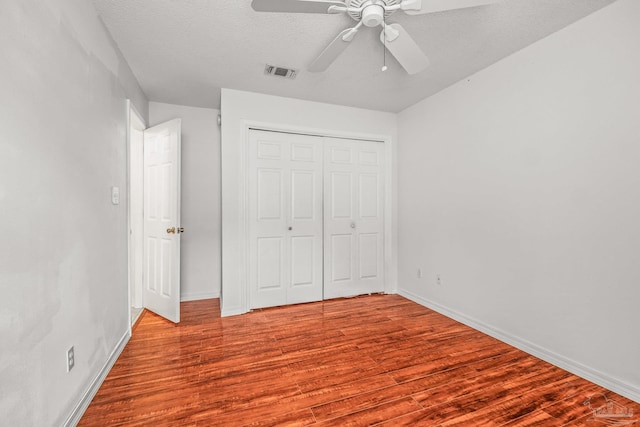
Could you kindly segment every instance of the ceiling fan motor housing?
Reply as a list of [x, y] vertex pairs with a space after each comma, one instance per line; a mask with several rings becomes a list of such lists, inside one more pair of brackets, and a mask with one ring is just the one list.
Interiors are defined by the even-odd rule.
[[385, 10], [384, 7], [399, 4], [402, 0], [351, 0], [346, 2], [348, 8], [363, 8], [362, 11], [350, 11], [346, 12], [356, 21], [362, 21], [363, 24], [368, 27], [374, 27], [380, 25], [386, 17], [387, 17], [396, 11], [394, 10]]

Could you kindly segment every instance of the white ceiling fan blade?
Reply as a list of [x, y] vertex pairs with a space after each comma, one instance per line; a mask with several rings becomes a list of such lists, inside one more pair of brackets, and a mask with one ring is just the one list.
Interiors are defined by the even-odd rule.
[[[481, 6], [497, 3], [503, 0], [421, 0], [421, 7], [418, 9], [404, 9], [404, 12], [410, 15], [433, 13], [450, 10]], [[411, 8], [415, 7], [415, 1], [411, 0], [405, 0], [403, 3], [407, 2], [407, 5], [411, 4]]]
[[326, 70], [335, 60], [349, 45], [357, 29], [349, 28], [341, 32], [322, 52], [309, 67], [307, 71], [314, 72], [321, 72]]
[[385, 39], [385, 30], [381, 31], [380, 39], [385, 45], [387, 49], [409, 74], [416, 74], [426, 69], [429, 65], [429, 60], [420, 48], [404, 29], [401, 25], [394, 23], [386, 26], [392, 29], [387, 29], [386, 40]]
[[346, 4], [340, 1], [322, 0], [252, 0], [252, 7], [255, 11], [264, 12], [297, 13], [329, 13], [329, 7], [334, 6], [340, 8], [346, 8]]

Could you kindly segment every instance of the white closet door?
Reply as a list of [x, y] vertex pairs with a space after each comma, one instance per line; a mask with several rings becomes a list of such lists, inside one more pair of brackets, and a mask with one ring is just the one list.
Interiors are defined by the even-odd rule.
[[384, 144], [378, 142], [325, 138], [324, 151], [324, 291], [325, 299], [380, 292], [384, 292], [384, 220], [383, 216], [384, 198]]
[[322, 207], [322, 138], [310, 136], [251, 130], [249, 138], [249, 279], [251, 308], [257, 308], [322, 300], [323, 293], [322, 272], [322, 240], [323, 236]]

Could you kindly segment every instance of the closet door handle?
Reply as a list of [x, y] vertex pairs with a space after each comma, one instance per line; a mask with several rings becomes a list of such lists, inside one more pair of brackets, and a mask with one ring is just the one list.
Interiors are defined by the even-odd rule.
[[356, 224], [353, 220], [350, 225], [351, 228], [354, 229], [356, 228]]
[[288, 230], [291, 231], [292, 229], [291, 225], [290, 227], [289, 225]]

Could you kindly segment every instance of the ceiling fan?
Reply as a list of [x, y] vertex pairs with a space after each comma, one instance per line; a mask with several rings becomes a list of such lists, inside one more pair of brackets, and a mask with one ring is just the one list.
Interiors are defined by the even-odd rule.
[[[322, 52], [307, 69], [312, 72], [320, 72], [326, 70], [333, 62], [347, 47], [362, 26], [371, 27], [383, 26], [379, 39], [395, 58], [409, 74], [415, 74], [421, 72], [429, 66], [428, 58], [400, 24], [386, 22], [386, 18], [399, 10], [410, 15], [417, 15], [478, 6], [496, 3], [502, 0], [346, 0], [342, 1], [334, 0], [252, 0], [252, 7], [255, 11], [264, 12], [295, 13], [314, 13], [333, 14], [346, 13], [358, 23], [353, 27], [343, 30]], [[382, 69], [386, 71], [386, 64]]]

